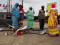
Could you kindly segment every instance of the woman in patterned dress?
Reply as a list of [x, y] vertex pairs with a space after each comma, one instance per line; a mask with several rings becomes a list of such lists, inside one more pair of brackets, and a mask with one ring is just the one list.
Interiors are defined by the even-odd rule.
[[58, 15], [58, 11], [55, 7], [55, 3], [52, 3], [51, 8], [52, 6], [52, 8], [48, 10], [48, 15], [47, 13], [48, 19], [48, 23], [49, 35], [52, 36], [59, 36], [59, 32], [57, 27], [58, 25], [57, 17]]
[[18, 23], [19, 27], [22, 27], [23, 26], [24, 14], [24, 10], [22, 5], [19, 5], [19, 15], [20, 13], [19, 24]]
[[33, 7], [29, 7], [29, 10], [26, 12], [27, 16], [27, 25], [29, 28], [33, 28], [34, 17], [33, 13], [34, 15], [34, 12], [32, 8]]
[[18, 27], [18, 23], [19, 13], [18, 7], [19, 5], [20, 4], [16, 3], [13, 8], [11, 12], [12, 16], [12, 27]]

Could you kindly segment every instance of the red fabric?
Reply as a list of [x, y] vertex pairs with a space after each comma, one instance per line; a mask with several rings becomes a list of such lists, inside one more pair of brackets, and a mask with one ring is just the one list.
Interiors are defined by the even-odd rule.
[[23, 34], [23, 30], [21, 30], [17, 32], [17, 35], [22, 35]]
[[[23, 34], [23, 30], [21, 30], [17, 32], [17, 35], [22, 35]], [[13, 28], [14, 34], [16, 32], [15, 28], [14, 30]]]
[[24, 9], [19, 9], [19, 13], [21, 10], [23, 14], [24, 13]]
[[55, 3], [52, 3], [51, 6], [52, 8], [55, 7]]

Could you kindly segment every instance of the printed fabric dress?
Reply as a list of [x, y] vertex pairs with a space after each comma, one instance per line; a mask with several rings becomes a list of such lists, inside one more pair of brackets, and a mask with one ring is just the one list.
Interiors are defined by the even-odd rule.
[[17, 3], [16, 5], [15, 3], [13, 10], [10, 12], [13, 14], [12, 17], [12, 26], [14, 27], [18, 27], [18, 24], [19, 12], [18, 8], [16, 8]]
[[49, 16], [48, 20], [48, 24], [49, 34], [51, 35], [55, 35], [59, 34], [58, 27], [57, 29], [58, 23], [57, 18], [58, 14], [58, 10], [56, 9], [51, 9], [49, 10], [47, 15]]
[[34, 15], [34, 11], [30, 10], [29, 10], [26, 12], [27, 16], [27, 25], [28, 27], [33, 28], [34, 17], [33, 13]]
[[23, 9], [19, 9], [20, 18], [19, 19], [19, 25], [22, 26], [23, 24], [24, 14], [24, 10]]

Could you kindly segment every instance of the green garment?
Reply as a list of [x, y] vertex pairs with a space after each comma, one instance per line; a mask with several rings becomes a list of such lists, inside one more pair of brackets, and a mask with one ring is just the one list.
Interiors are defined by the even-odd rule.
[[35, 11], [29, 10], [26, 12], [27, 16], [27, 26], [32, 28], [33, 27], [34, 15], [33, 16], [34, 12]]

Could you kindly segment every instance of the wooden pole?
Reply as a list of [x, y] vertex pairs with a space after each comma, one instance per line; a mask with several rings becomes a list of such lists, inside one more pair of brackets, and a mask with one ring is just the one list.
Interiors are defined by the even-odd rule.
[[10, 12], [10, 0], [9, 1], [9, 14]]
[[22, 6], [23, 4], [23, 0], [22, 1]]

